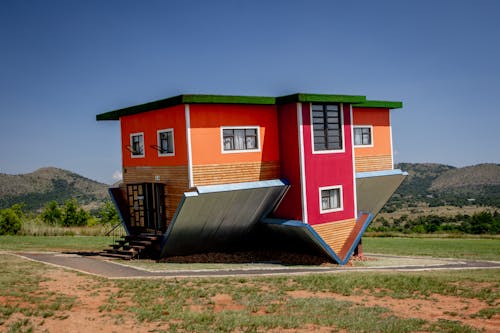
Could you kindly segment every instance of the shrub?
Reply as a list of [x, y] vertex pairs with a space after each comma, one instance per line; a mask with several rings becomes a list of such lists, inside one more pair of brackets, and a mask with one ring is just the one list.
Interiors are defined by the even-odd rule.
[[64, 206], [62, 216], [61, 222], [63, 226], [82, 226], [86, 225], [91, 215], [78, 206], [77, 201], [74, 199], [66, 201]]
[[61, 223], [62, 213], [56, 201], [51, 201], [46, 205], [41, 214], [41, 219], [46, 223], [50, 225], [56, 225]]
[[98, 214], [100, 218], [102, 224], [110, 224], [114, 225], [118, 223], [120, 221], [119, 218], [118, 213], [116, 209], [113, 204], [109, 201], [106, 201], [102, 208], [100, 210]]
[[[18, 233], [21, 228], [22, 224], [20, 213], [18, 205], [14, 205], [13, 207], [1, 210], [0, 211], [0, 235], [14, 235]], [[22, 211], [21, 214], [22, 216]]]

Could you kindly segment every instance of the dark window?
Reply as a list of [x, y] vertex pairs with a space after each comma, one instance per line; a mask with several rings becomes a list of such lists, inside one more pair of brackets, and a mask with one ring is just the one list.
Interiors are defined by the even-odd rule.
[[339, 150], [343, 149], [342, 134], [342, 127], [340, 111], [340, 104], [312, 104], [312, 121], [314, 141], [314, 151], [331, 150]]
[[259, 146], [258, 139], [258, 128], [235, 128], [233, 129], [223, 129], [223, 147], [224, 151], [254, 150], [257, 150]]
[[172, 154], [174, 153], [173, 134], [173, 130], [166, 130], [158, 132], [158, 147], [159, 155], [163, 155]]
[[144, 138], [142, 133], [140, 134], [132, 134], [131, 137], [131, 152], [132, 156], [144, 156]]
[[322, 211], [333, 210], [340, 210], [342, 209], [341, 198], [341, 191], [339, 187], [334, 187], [336, 188], [322, 189], [321, 192], [321, 209]]
[[354, 144], [357, 145], [370, 145], [372, 144], [372, 140], [371, 127], [355, 127], [354, 130]]

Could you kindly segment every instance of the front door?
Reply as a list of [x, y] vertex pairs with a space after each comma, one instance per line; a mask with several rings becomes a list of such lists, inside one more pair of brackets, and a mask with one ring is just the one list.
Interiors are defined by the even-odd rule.
[[134, 233], [146, 232], [151, 233], [160, 233], [165, 231], [164, 204], [164, 185], [157, 183], [143, 183], [139, 184], [127, 184], [127, 194], [130, 212], [130, 225]]

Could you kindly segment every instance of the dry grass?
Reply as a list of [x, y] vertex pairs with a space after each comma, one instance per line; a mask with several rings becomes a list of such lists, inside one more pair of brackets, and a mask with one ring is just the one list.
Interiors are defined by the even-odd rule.
[[10, 255], [0, 255], [0, 324], [0, 331], [21, 332], [86, 332], [90, 331], [111, 332], [125, 331], [136, 332], [402, 332], [496, 332], [500, 320], [499, 309], [500, 270], [455, 271], [451, 274], [447, 272], [315, 274], [305, 276], [245, 278], [163, 279], [106, 280], [28, 261]]
[[[406, 215], [414, 219], [420, 216], [434, 215], [441, 216], [453, 217], [458, 214], [468, 215], [472, 216], [473, 214], [478, 213], [485, 211], [493, 212], [499, 209], [495, 207], [479, 206], [474, 205], [461, 207], [453, 206], [448, 206], [430, 207], [426, 204], [422, 203], [416, 207], [404, 207], [395, 211], [391, 213], [382, 212], [377, 215], [377, 218], [382, 218], [382, 217], [391, 222], [395, 219], [401, 218], [401, 216]], [[373, 222], [376, 224], [376, 221]]]

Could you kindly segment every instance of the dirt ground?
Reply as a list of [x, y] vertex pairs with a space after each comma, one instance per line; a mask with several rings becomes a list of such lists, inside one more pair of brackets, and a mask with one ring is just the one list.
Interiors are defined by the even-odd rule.
[[[59, 268], [48, 269], [47, 281], [42, 282], [40, 287], [46, 291], [73, 297], [75, 302], [71, 309], [48, 318], [30, 317], [34, 332], [123, 332], [156, 332], [168, 329], [168, 323], [140, 323], [136, 321], [131, 313], [120, 310], [134, 304], [126, 298], [120, 298], [120, 306], [115, 308], [111, 311], [103, 311], [103, 306], [109, 302], [109, 297], [119, 291], [110, 281]], [[389, 297], [376, 297], [371, 295], [369, 291], [364, 291], [358, 296], [346, 296], [334, 293], [314, 293], [303, 290], [296, 290], [288, 293], [289, 298], [302, 298], [306, 297], [325, 298], [330, 298], [347, 301], [364, 306], [380, 306], [390, 310], [399, 317], [412, 318], [420, 318], [433, 323], [439, 319], [454, 320], [486, 332], [498, 332], [500, 328], [500, 315], [496, 315], [489, 319], [471, 317], [471, 315], [489, 306], [480, 300], [438, 295], [433, 295], [425, 299], [396, 299]], [[244, 306], [233, 301], [230, 295], [222, 293], [212, 298], [215, 313], [226, 310], [245, 310]], [[301, 329], [285, 330], [285, 332], [306, 332], [310, 331], [325, 332], [330, 332], [332, 328], [322, 327], [315, 327], [310, 325]], [[8, 327], [9, 323], [23, 319], [21, 314], [15, 314], [10, 317], [3, 327]], [[203, 310], [193, 302], [186, 310], [194, 312]], [[14, 300], [1, 299], [0, 303], [4, 304]]]

